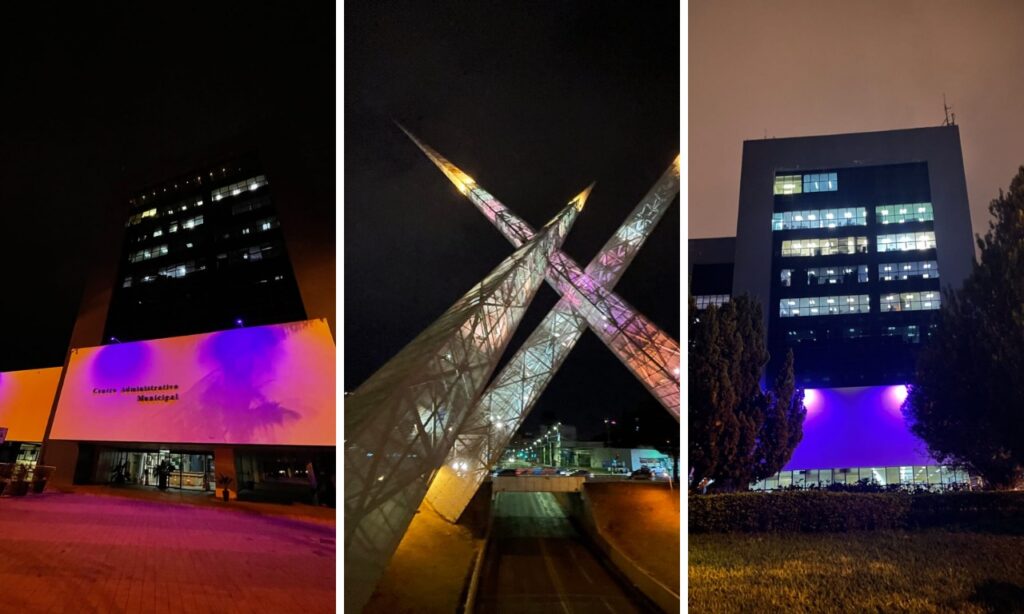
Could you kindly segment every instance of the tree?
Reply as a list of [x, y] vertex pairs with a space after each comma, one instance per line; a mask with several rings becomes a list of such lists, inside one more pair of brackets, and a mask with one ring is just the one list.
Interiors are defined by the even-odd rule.
[[1015, 487], [1024, 483], [1024, 387], [1020, 386], [1024, 377], [1024, 165], [1011, 182], [1008, 190], [988, 205], [992, 217], [985, 237], [976, 237], [981, 259], [975, 261], [971, 273], [961, 289], [944, 291], [937, 329], [919, 354], [915, 379], [903, 409], [913, 432], [925, 442], [931, 454], [941, 463], [964, 467], [997, 488]]
[[689, 393], [688, 406], [690, 463], [692, 470], [691, 484], [700, 484], [709, 479], [715, 480], [715, 489], [732, 490], [746, 487], [770, 467], [775, 467], [768, 475], [775, 473], [787, 462], [801, 436], [803, 416], [802, 391], [795, 390], [792, 355], [788, 359], [773, 392], [762, 391], [760, 381], [768, 358], [760, 304], [746, 296], [740, 296], [719, 308], [713, 307], [699, 313], [691, 299], [689, 329]]

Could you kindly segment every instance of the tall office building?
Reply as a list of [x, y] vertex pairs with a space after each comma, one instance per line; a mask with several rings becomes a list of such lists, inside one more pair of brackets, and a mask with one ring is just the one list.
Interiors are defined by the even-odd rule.
[[273, 196], [274, 185], [254, 154], [205, 166], [141, 190], [130, 197], [118, 272], [106, 325], [105, 340], [127, 341], [206, 332], [242, 325], [264, 324], [303, 320], [306, 315], [288, 256]]
[[974, 252], [958, 128], [954, 126], [865, 133], [750, 141], [744, 143], [732, 295], [750, 294], [763, 305], [771, 360], [766, 375], [772, 378], [789, 348], [794, 352], [797, 384], [806, 389], [805, 437], [783, 472], [760, 487], [871, 479], [884, 483], [942, 483], [962, 477], [936, 465], [909, 431], [899, 410], [914, 372], [917, 350], [933, 329], [943, 287], [959, 287], [970, 271]]
[[[265, 160], [254, 152], [265, 149], [236, 144], [215, 154], [160, 165], [180, 171], [157, 181], [126, 181], [145, 187], [127, 195], [123, 207], [111, 207], [103, 219], [109, 249], [97, 254], [75, 324], [66, 362], [51, 394], [53, 404], [43, 435], [42, 463], [56, 466], [55, 484], [111, 482], [210, 491], [222, 491], [219, 478], [230, 478], [229, 494], [308, 498], [311, 479], [305, 474], [309, 461], [320, 476], [319, 484], [329, 484], [334, 472], [335, 381], [333, 227], [323, 215], [333, 203], [333, 186], [287, 154]], [[265, 151], [288, 152], [287, 148], [270, 146]]]

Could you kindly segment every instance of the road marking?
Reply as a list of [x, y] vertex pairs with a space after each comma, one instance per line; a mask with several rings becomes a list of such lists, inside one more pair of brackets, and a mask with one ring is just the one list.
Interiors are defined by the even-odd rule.
[[554, 565], [548, 553], [545, 543], [543, 539], [539, 539], [540, 547], [543, 558], [549, 574], [556, 589], [560, 604], [565, 614], [570, 614], [570, 611], [564, 599], [565, 593], [564, 587], [559, 579]]
[[590, 576], [586, 572], [583, 565], [581, 565], [576, 555], [574, 548], [568, 547], [567, 549], [577, 568], [583, 575], [590, 584], [594, 584], [594, 582]]

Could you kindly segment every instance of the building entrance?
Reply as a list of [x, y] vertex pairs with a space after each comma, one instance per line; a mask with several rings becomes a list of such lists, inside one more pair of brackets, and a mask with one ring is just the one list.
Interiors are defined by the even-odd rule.
[[215, 485], [213, 455], [205, 452], [174, 452], [170, 450], [144, 451], [107, 450], [101, 453], [97, 468], [97, 481], [108, 481], [112, 484], [135, 485], [198, 491], [214, 491]]

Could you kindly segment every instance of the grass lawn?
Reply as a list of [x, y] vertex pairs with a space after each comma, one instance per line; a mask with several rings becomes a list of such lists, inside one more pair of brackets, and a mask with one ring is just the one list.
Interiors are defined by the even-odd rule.
[[963, 613], [1000, 612], [1024, 612], [1024, 536], [931, 530], [914, 532], [886, 531], [851, 533], [791, 534], [695, 534], [689, 536], [689, 574], [688, 599], [690, 612], [952, 612]]

